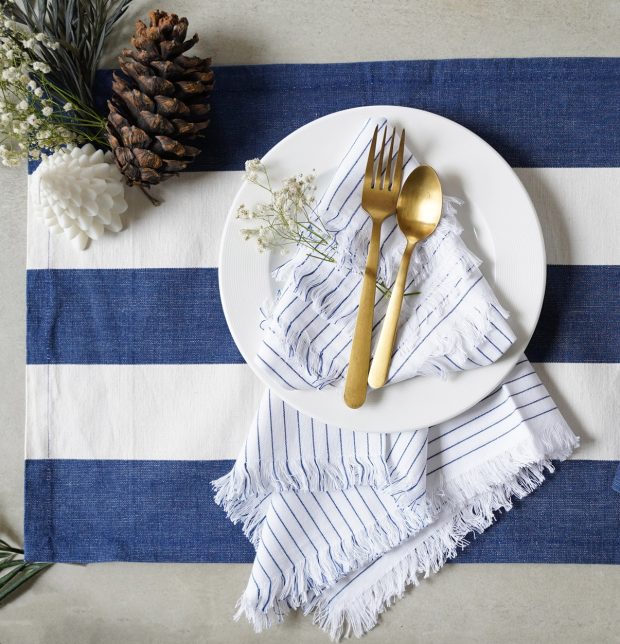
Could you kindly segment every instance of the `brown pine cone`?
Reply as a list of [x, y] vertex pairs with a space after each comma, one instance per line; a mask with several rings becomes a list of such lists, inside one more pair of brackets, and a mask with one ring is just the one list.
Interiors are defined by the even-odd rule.
[[210, 107], [208, 100], [213, 87], [213, 72], [210, 67], [211, 59], [184, 55], [198, 40], [198, 35], [186, 40], [188, 20], [162, 11], [153, 11], [149, 14], [150, 26], [138, 19], [132, 43], [135, 49], [124, 49], [118, 59], [125, 78], [115, 73], [112, 87], [113, 95], [108, 103], [109, 111], [107, 129], [107, 138], [119, 168], [129, 184], [147, 188], [176, 174], [187, 167], [201, 151], [186, 142], [198, 136], [209, 124], [207, 117]]

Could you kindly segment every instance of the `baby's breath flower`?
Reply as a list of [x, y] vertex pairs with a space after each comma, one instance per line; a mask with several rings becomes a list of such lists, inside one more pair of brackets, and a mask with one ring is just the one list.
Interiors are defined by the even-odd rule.
[[[40, 147], [54, 151], [69, 144], [77, 143], [80, 137], [77, 133], [84, 130], [84, 122], [97, 122], [100, 117], [86, 106], [82, 106], [77, 99], [72, 101], [71, 94], [60, 97], [54, 82], [45, 76], [52, 71], [48, 63], [36, 59], [44, 49], [55, 50], [59, 46], [43, 33], [34, 33], [25, 26], [4, 18], [0, 10], [0, 138], [3, 146], [0, 152], [0, 162], [5, 165], [15, 165], [29, 157], [38, 158]], [[89, 132], [88, 137], [98, 142], [97, 135]], [[1, 6], [12, 0], [0, 0]], [[68, 114], [59, 117], [63, 110]]]
[[241, 234], [244, 240], [247, 241], [253, 237], [257, 236], [258, 231], [255, 229], [241, 229]]
[[239, 219], [248, 219], [249, 217], [249, 212], [245, 205], [241, 204], [238, 208], [237, 210], [236, 217]]
[[45, 74], [50, 73], [51, 69], [49, 65], [45, 63], [36, 61], [32, 65], [34, 71], [39, 71]]
[[263, 167], [262, 163], [261, 163], [260, 159], [256, 158], [251, 160], [247, 160], [245, 163], [245, 168], [246, 172], [257, 172], [262, 171]]
[[273, 188], [266, 168], [258, 158], [245, 162], [246, 178], [267, 191], [270, 196], [270, 201], [256, 204], [250, 211], [243, 203], [237, 210], [237, 216], [242, 219], [254, 219], [258, 227], [241, 229], [241, 234], [245, 240], [254, 239], [259, 251], [275, 250], [286, 255], [290, 249], [296, 245], [305, 247], [310, 255], [332, 262], [334, 259], [330, 253], [331, 239], [311, 205], [311, 197], [314, 187], [314, 176], [300, 174], [286, 179], [278, 189]]

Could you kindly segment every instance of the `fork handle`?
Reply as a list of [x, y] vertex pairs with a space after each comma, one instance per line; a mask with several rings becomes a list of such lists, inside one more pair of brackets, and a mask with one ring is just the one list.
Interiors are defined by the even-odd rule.
[[365, 271], [363, 278], [357, 318], [355, 327], [345, 385], [344, 396], [345, 403], [351, 408], [359, 408], [365, 402], [367, 391], [367, 383], [370, 360], [371, 346], [376, 286], [376, 280], [380, 245], [381, 221], [373, 220], [372, 229]]
[[392, 358], [392, 353], [396, 335], [404, 294], [411, 256], [415, 245], [415, 241], [408, 241], [401, 262], [396, 280], [393, 287], [388, 306], [368, 378], [368, 384], [374, 389], [380, 388], [386, 383]]

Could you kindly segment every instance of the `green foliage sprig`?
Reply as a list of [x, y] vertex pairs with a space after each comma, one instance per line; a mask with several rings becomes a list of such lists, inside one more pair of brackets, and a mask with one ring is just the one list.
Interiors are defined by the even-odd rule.
[[36, 563], [24, 561], [23, 556], [24, 552], [20, 549], [12, 546], [2, 539], [0, 539], [0, 603], [27, 581], [53, 564], [49, 563]]
[[95, 74], [102, 54], [105, 42], [115, 24], [125, 12], [131, 0], [0, 0], [0, 162], [4, 165], [16, 165], [28, 158], [39, 158], [42, 148], [52, 153], [64, 145], [90, 142], [100, 148], [106, 148], [105, 119], [96, 110], [94, 99]]
[[36, 59], [50, 67], [50, 78], [52, 82], [78, 98], [83, 104], [93, 107], [95, 76], [103, 51], [106, 40], [117, 22], [124, 14], [131, 0], [22, 0], [18, 3], [14, 0], [3, 0], [1, 4], [5, 16], [21, 25], [31, 32], [44, 34], [51, 42], [59, 43], [58, 49], [53, 49], [42, 45], [35, 50]]

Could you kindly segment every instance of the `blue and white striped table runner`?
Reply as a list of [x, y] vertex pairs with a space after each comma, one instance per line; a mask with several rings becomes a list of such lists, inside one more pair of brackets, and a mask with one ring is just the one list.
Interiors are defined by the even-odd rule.
[[[252, 562], [254, 549], [213, 502], [210, 482], [229, 471], [264, 390], [244, 363], [227, 330], [218, 298], [217, 255], [224, 218], [240, 180], [244, 159], [259, 156], [292, 130], [326, 113], [362, 104], [402, 104], [429, 110], [456, 120], [481, 135], [516, 168], [538, 207], [546, 238], [549, 260], [547, 293], [539, 326], [526, 352], [562, 410], [579, 417], [587, 438], [576, 459], [565, 462], [543, 487], [508, 513], [458, 557], [458, 561], [620, 563], [620, 498], [611, 488], [620, 453], [614, 380], [620, 356], [619, 233], [616, 197], [620, 162], [620, 67], [616, 59], [491, 59], [327, 65], [290, 65], [218, 68], [212, 127], [204, 144], [207, 151], [190, 173], [160, 189], [165, 205], [150, 209], [139, 193], [130, 194], [130, 222], [123, 234], [108, 236], [81, 255], [29, 215], [28, 235], [27, 433], [26, 437], [25, 538], [28, 559], [50, 561], [163, 561]], [[102, 94], [110, 76], [101, 74]]]

